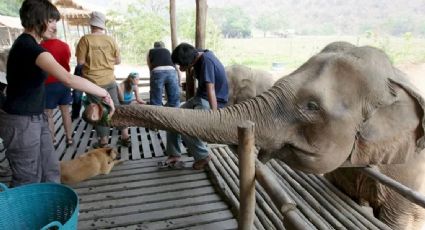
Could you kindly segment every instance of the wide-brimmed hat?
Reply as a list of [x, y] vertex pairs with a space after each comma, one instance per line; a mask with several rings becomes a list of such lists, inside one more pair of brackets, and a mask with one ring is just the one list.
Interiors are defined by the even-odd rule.
[[102, 13], [97, 11], [93, 11], [91, 14], [90, 21], [90, 25], [93, 26], [103, 29], [106, 29], [105, 23], [106, 19], [105, 15]]

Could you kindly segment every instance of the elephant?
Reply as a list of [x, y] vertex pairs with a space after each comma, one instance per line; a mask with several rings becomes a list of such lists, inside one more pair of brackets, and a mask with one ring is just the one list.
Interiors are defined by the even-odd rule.
[[[293, 168], [309, 173], [323, 174], [345, 192], [359, 202], [368, 203], [372, 208], [376, 217], [393, 229], [424, 229], [425, 209], [408, 201], [400, 195], [351, 168], [339, 168], [343, 165], [372, 165], [381, 172], [420, 193], [425, 195], [425, 159], [424, 155], [425, 139], [424, 100], [404, 74], [392, 65], [386, 54], [377, 48], [366, 46], [358, 47], [346, 42], [332, 42], [293, 72], [281, 78], [267, 91], [255, 97], [225, 108], [214, 111], [193, 110], [150, 106], [126, 106], [118, 107], [110, 120], [102, 120], [115, 127], [139, 126], [168, 130], [191, 136], [196, 136], [208, 142], [237, 145], [238, 141], [237, 126], [247, 120], [255, 122], [255, 145], [259, 149], [258, 158], [263, 161], [273, 158], [281, 160]], [[98, 122], [101, 115], [97, 106], [84, 112], [92, 122]]]
[[267, 71], [249, 68], [249, 67], [241, 65], [232, 65], [225, 68], [225, 69], [228, 80], [229, 90], [229, 98], [227, 106], [239, 103], [247, 99], [252, 98], [266, 91], [272, 87], [275, 81], [273, 75]]

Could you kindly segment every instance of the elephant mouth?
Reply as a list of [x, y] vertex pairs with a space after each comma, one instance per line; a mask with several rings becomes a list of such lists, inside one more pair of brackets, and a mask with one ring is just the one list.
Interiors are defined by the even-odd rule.
[[286, 144], [284, 148], [286, 151], [285, 158], [289, 158], [291, 160], [289, 161], [294, 161], [304, 164], [307, 162], [316, 162], [319, 156], [315, 153], [311, 151], [308, 151], [303, 148], [297, 146], [293, 144]]

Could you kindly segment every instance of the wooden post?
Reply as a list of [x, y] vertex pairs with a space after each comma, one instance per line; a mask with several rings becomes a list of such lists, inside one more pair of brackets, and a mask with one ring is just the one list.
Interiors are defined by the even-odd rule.
[[177, 36], [176, 19], [176, 9], [175, 0], [170, 0], [169, 5], [170, 3], [170, 13], [170, 23], [171, 41], [171, 45], [173, 51], [177, 45]]
[[66, 18], [62, 18], [62, 23], [64, 35], [65, 42], [67, 43], [68, 41], [67, 40], [67, 36], [66, 32], [67, 28], [65, 26], [65, 21], [64, 23], [65, 19]]
[[238, 230], [251, 230], [253, 227], [255, 211], [255, 161], [254, 146], [255, 142], [254, 133], [254, 123], [250, 121], [246, 121], [238, 127], [238, 140], [239, 138], [238, 146], [239, 164], [240, 182], [240, 206], [238, 222]]
[[[195, 47], [199, 49], [205, 49], [205, 29], [206, 25], [207, 5], [207, 0], [196, 0], [196, 26], [195, 43]], [[195, 94], [196, 88], [195, 83], [196, 85], [195, 79], [192, 72], [188, 71], [186, 71], [186, 98], [188, 99], [192, 98]]]
[[201, 49], [205, 49], [205, 34], [206, 28], [207, 8], [207, 0], [196, 0], [196, 28], [195, 45], [196, 47]]
[[77, 23], [77, 29], [78, 37], [80, 38], [81, 37], [80, 32], [79, 23]]
[[257, 161], [255, 166], [256, 170], [255, 176], [257, 180], [265, 190], [284, 216], [283, 222], [286, 229], [297, 230], [301, 230], [314, 229], [306, 223], [296, 211], [296, 206], [294, 202], [283, 192], [275, 178], [273, 174], [268, 170], [266, 166], [261, 163], [262, 162]]
[[11, 31], [10, 33], [11, 28], [7, 28], [8, 35], [9, 41], [9, 46], [12, 46], [13, 42], [14, 42], [12, 38]]
[[360, 168], [358, 169], [373, 179], [377, 181], [394, 190], [402, 196], [412, 202], [422, 207], [423, 208], [425, 208], [425, 197], [421, 194], [419, 192], [415, 191], [404, 185], [383, 174], [377, 170], [372, 168], [369, 165], [368, 167]]

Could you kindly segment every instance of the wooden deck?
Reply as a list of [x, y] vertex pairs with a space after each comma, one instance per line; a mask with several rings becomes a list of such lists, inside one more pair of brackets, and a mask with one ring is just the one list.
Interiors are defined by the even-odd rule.
[[[157, 162], [165, 158], [164, 153], [166, 140], [164, 131], [149, 130], [142, 127], [130, 127], [131, 147], [117, 147], [125, 162], [115, 167], [109, 175], [98, 176], [73, 187], [79, 196], [80, 200], [79, 229], [237, 229], [237, 216], [239, 204], [239, 184], [238, 159], [230, 147], [223, 145], [210, 145], [212, 158], [207, 171], [197, 171], [190, 169], [193, 159], [184, 155], [184, 160], [189, 168], [178, 170], [157, 168]], [[387, 227], [364, 210], [321, 177], [292, 170], [283, 163], [273, 160], [267, 165], [276, 176], [283, 192], [287, 192], [297, 204], [300, 215], [315, 229], [389, 229]], [[56, 138], [59, 142], [55, 149], [59, 159], [68, 160], [91, 149], [91, 144], [97, 140], [92, 126], [79, 119], [73, 122], [73, 145], [67, 148], [64, 141], [64, 132], [60, 116], [56, 112], [55, 117]], [[255, 229], [284, 229], [281, 215], [261, 186], [256, 184], [256, 196], [257, 202], [255, 224]], [[10, 179], [10, 173], [7, 169], [7, 161], [0, 161], [0, 181], [7, 183]], [[110, 146], [117, 146], [119, 132], [115, 129], [111, 129]], [[0, 153], [0, 160], [4, 157]]]

